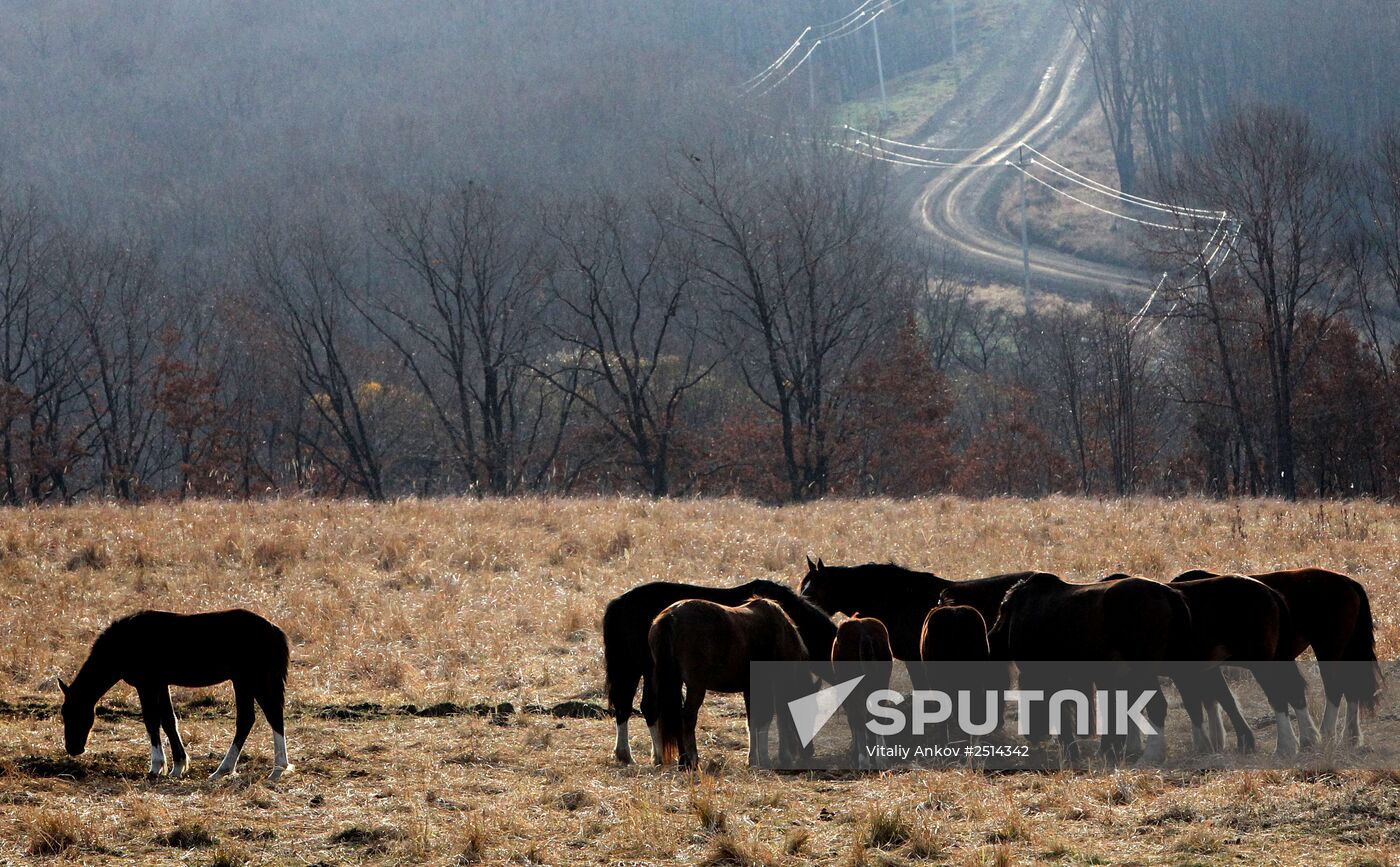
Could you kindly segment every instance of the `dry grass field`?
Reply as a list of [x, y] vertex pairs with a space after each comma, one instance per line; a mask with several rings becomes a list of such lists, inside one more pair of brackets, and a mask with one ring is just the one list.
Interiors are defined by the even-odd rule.
[[[745, 768], [742, 706], [712, 697], [701, 716], [701, 774], [614, 764], [611, 721], [576, 715], [601, 703], [600, 615], [609, 597], [655, 578], [720, 584], [752, 575], [795, 581], [807, 552], [835, 563], [890, 559], [957, 578], [1034, 566], [1082, 579], [1121, 569], [1160, 578], [1197, 565], [1244, 570], [1315, 563], [1348, 572], [1369, 586], [1377, 618], [1381, 659], [1396, 658], [1400, 509], [1374, 504], [1049, 499], [973, 501], [941, 498], [917, 501], [834, 501], [776, 509], [741, 501], [652, 502], [621, 499], [406, 502], [384, 506], [342, 502], [101, 506], [0, 512], [0, 863], [68, 863], [309, 864], [360, 863], [677, 864], [1395, 864], [1400, 857], [1400, 775], [1388, 772], [1211, 771], [985, 775], [964, 771], [782, 776]], [[270, 732], [259, 718], [237, 778], [207, 781], [232, 732], [230, 688], [176, 692], [193, 765], [186, 780], [146, 780], [147, 751], [133, 693], [122, 685], [109, 694], [85, 756], [63, 755], [55, 675], [72, 676], [97, 632], [115, 616], [146, 606], [189, 611], [236, 605], [253, 608], [286, 628], [293, 644], [288, 735], [295, 770], [275, 784], [263, 781], [271, 759]], [[645, 755], [644, 728], [634, 724], [634, 751]]]

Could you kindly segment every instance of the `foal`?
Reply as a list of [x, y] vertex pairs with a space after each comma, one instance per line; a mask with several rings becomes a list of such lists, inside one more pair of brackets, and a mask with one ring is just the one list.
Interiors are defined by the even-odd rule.
[[867, 726], [869, 719], [867, 704], [869, 698], [875, 691], [888, 689], [891, 679], [893, 660], [889, 634], [884, 624], [877, 618], [856, 615], [838, 625], [831, 651], [831, 661], [835, 664], [844, 664], [858, 667], [862, 680], [846, 699], [845, 709], [852, 735], [851, 747], [856, 767], [862, 770], [873, 768], [873, 745], [883, 745], [883, 738], [875, 737], [875, 744], [871, 744], [871, 733]]
[[283, 723], [285, 684], [289, 661], [289, 643], [281, 629], [249, 610], [232, 610], [186, 615], [161, 611], [142, 611], [115, 621], [99, 635], [72, 684], [59, 683], [64, 695], [62, 710], [66, 751], [73, 756], [83, 754], [94, 720], [96, 703], [120, 680], [136, 688], [151, 745], [150, 775], [159, 775], [166, 767], [160, 736], [162, 726], [169, 738], [171, 751], [170, 777], [183, 775], [188, 761], [169, 694], [169, 686], [204, 687], [232, 680], [235, 694], [236, 726], [233, 742], [211, 779], [235, 773], [240, 753], [255, 719], [254, 702], [260, 706], [274, 733], [274, 767], [268, 779], [276, 780], [289, 769]]
[[986, 622], [976, 607], [944, 604], [930, 610], [924, 620], [920, 637], [920, 656], [925, 665], [919, 667], [920, 678], [929, 682], [928, 687], [937, 689], [948, 695], [953, 703], [950, 721], [937, 725], [934, 736], [940, 743], [951, 744], [955, 730], [951, 720], [960, 718], [965, 691], [970, 702], [978, 692], [990, 689], [1002, 690], [1010, 686], [1009, 669], [988, 664], [991, 659]]
[[806, 661], [808, 652], [791, 618], [777, 602], [758, 597], [736, 608], [704, 600], [687, 599], [668, 606], [653, 622], [647, 639], [654, 660], [660, 748], [659, 765], [678, 758], [681, 766], [694, 767], [698, 762], [696, 728], [698, 713], [707, 690], [744, 694], [748, 721], [750, 766], [768, 765], [768, 729], [775, 713], [778, 717], [780, 750], [787, 761], [799, 751], [798, 735], [789, 713], [781, 712], [778, 697], [769, 695], [761, 703], [750, 694], [750, 663], [761, 661]]

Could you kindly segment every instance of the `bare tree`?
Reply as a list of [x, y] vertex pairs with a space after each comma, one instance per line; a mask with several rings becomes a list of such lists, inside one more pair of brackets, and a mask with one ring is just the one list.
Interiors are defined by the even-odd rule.
[[[1204, 151], [1185, 160], [1174, 186], [1177, 199], [1228, 212], [1238, 223], [1238, 231], [1228, 235], [1228, 251], [1239, 265], [1220, 280], [1203, 268], [1185, 310], [1205, 314], [1217, 336], [1221, 364], [1242, 436], [1245, 429], [1236, 355], [1253, 335], [1266, 359], [1271, 429], [1263, 475], [1266, 489], [1291, 498], [1297, 495], [1292, 414], [1296, 387], [1312, 353], [1326, 335], [1328, 325], [1349, 302], [1342, 270], [1347, 217], [1348, 174], [1330, 146], [1319, 139], [1305, 119], [1282, 109], [1259, 107], [1243, 110], [1217, 127]], [[1171, 232], [1165, 242], [1180, 262], [1198, 263], [1203, 232]], [[1247, 330], [1243, 344], [1230, 335], [1231, 317], [1242, 317]], [[1234, 280], [1243, 292], [1235, 306], [1225, 296]], [[1305, 318], [1314, 324], [1303, 329]]]
[[720, 339], [732, 355], [743, 383], [778, 418], [789, 497], [796, 499], [821, 496], [827, 491], [833, 444], [841, 429], [844, 391], [837, 386], [882, 339], [891, 338], [910, 310], [915, 283], [895, 255], [901, 235], [888, 210], [885, 177], [873, 163], [854, 160], [827, 146], [774, 139], [768, 146], [756, 145], [739, 157], [716, 146], [693, 158], [676, 179], [692, 210], [686, 223], [701, 246], [701, 272], [714, 295]]
[[354, 360], [355, 348], [347, 332], [346, 297], [354, 291], [346, 250], [323, 222], [286, 234], [277, 229], [264, 229], [255, 235], [248, 246], [246, 262], [250, 279], [263, 295], [267, 308], [265, 315], [281, 335], [305, 403], [314, 418], [327, 425], [333, 436], [331, 444], [300, 426], [292, 433], [314, 458], [333, 468], [341, 479], [360, 488], [371, 500], [385, 500], [384, 450], [374, 430], [366, 399], [369, 395]]
[[1142, 99], [1143, 74], [1147, 71], [1151, 52], [1149, 14], [1143, 6], [1143, 0], [1065, 0], [1078, 38], [1085, 47], [1093, 72], [1098, 100], [1113, 151], [1121, 189], [1129, 194], [1133, 193], [1137, 172], [1137, 158], [1134, 139], [1138, 108]]
[[696, 259], [693, 243], [679, 234], [670, 204], [656, 200], [636, 210], [602, 196], [578, 206], [552, 231], [562, 257], [550, 280], [558, 307], [550, 329], [565, 347], [563, 364], [554, 370], [540, 368], [538, 372], [586, 407], [627, 446], [646, 492], [659, 498], [671, 492], [671, 458], [675, 439], [683, 430], [686, 397], [719, 363], [713, 355], [703, 356]]
[[432, 192], [417, 198], [402, 197], [379, 207], [387, 252], [408, 277], [402, 293], [383, 293], [359, 307], [412, 372], [447, 435], [461, 471], [473, 491], [506, 494], [519, 487], [538, 446], [544, 445], [547, 463], [558, 450], [562, 427], [539, 417], [547, 408], [532, 404], [526, 381], [540, 352], [547, 266], [537, 224], [500, 194], [470, 182], [446, 192]]

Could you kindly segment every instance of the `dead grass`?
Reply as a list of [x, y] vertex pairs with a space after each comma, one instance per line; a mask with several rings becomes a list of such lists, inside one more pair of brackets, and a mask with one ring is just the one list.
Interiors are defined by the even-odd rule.
[[[602, 677], [599, 618], [606, 599], [640, 582], [659, 579], [722, 583], [752, 576], [794, 581], [806, 552], [834, 563], [892, 559], [958, 578], [1035, 566], [1083, 579], [1122, 569], [1163, 577], [1198, 564], [1243, 571], [1315, 562], [1354, 574], [1372, 593], [1381, 658], [1394, 659], [1400, 637], [1400, 508], [1370, 503], [1292, 505], [1275, 502], [934, 499], [910, 502], [838, 501], [775, 509], [737, 500], [653, 502], [619, 499], [349, 503], [193, 504], [0, 511], [0, 632], [0, 863], [36, 859], [163, 864], [404, 863], [1026, 864], [1160, 863], [1393, 864], [1400, 837], [1400, 778], [1392, 772], [1311, 773], [1270, 771], [983, 775], [959, 770], [830, 778], [750, 772], [740, 700], [712, 695], [701, 714], [702, 774], [618, 766], [612, 761], [612, 723], [597, 718]], [[113, 690], [83, 758], [62, 756], [55, 676], [72, 676], [97, 632], [114, 617], [144, 606], [191, 610], [235, 606], [255, 608], [286, 628], [294, 644], [289, 737], [296, 772], [267, 785], [271, 741], [260, 719], [237, 779], [207, 782], [232, 733], [229, 690], [176, 691], [192, 762], [187, 779], [147, 781], [144, 736], [129, 687]], [[107, 560], [68, 565], [90, 546]], [[646, 755], [641, 724], [633, 730], [634, 753]]]

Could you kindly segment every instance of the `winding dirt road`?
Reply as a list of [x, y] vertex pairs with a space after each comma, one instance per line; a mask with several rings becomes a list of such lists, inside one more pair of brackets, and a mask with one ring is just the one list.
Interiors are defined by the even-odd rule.
[[[913, 219], [925, 231], [961, 253], [969, 266], [988, 279], [1018, 287], [1022, 281], [1022, 251], [1019, 235], [1013, 236], [997, 221], [997, 206], [1007, 185], [1018, 181], [1018, 172], [1002, 163], [1016, 157], [1016, 142], [1025, 141], [1042, 150], [1069, 132], [1094, 102], [1093, 84], [1083, 48], [1063, 15], [1046, 14], [1033, 23], [1020, 46], [1007, 46], [1025, 57], [1024, 63], [1006, 64], [1022, 71], [1028, 67], [1044, 70], [1038, 81], [1007, 81], [990, 96], [959, 95], [922, 127], [925, 135], [945, 147], [982, 147], [963, 158], [964, 163], [989, 164], [989, 168], [937, 169], [914, 199]], [[1033, 243], [1030, 250], [1032, 292], [1051, 291], [1068, 297], [1089, 298], [1105, 292], [1136, 294], [1148, 288], [1148, 274], [1081, 258]]]

